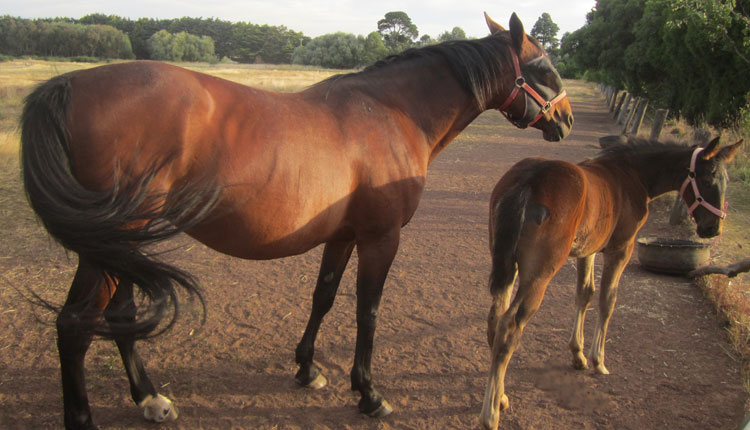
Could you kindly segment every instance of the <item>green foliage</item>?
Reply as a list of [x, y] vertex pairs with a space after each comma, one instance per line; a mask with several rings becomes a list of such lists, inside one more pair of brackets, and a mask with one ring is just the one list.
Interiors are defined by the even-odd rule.
[[199, 61], [210, 62], [215, 60], [214, 49], [214, 42], [210, 37], [206, 36], [199, 37], [185, 32], [180, 32], [174, 35], [165, 30], [161, 30], [149, 38], [148, 43], [150, 58], [157, 60], [168, 61]]
[[465, 31], [459, 27], [455, 26], [450, 32], [446, 31], [440, 34], [437, 40], [441, 42], [456, 40], [466, 40], [467, 38]]
[[580, 76], [584, 74], [602, 83], [626, 89], [635, 95], [648, 97], [655, 106], [666, 107], [692, 124], [724, 127], [737, 125], [742, 108], [750, 102], [750, 81], [746, 78], [750, 63], [750, 0], [598, 0], [596, 6], [588, 15], [586, 26], [563, 38], [561, 46], [561, 60], [568, 75]]
[[419, 33], [416, 25], [412, 23], [411, 18], [404, 11], [393, 11], [385, 14], [384, 18], [377, 22], [378, 30], [384, 40], [385, 46], [389, 49], [391, 53], [397, 53], [413, 45]]
[[559, 27], [552, 19], [548, 12], [544, 12], [537, 20], [532, 29], [530, 35], [538, 40], [545, 49], [556, 48], [559, 42], [557, 38], [557, 35], [559, 31]]
[[134, 57], [129, 38], [123, 32], [108, 25], [87, 25], [71, 23], [64, 20], [53, 21], [43, 20], [33, 20], [14, 18], [6, 15], [0, 18], [0, 53], [13, 56], [82, 57], [115, 58], [129, 59]]
[[328, 68], [345, 69], [351, 69], [368, 65], [387, 56], [388, 52], [379, 33], [375, 32], [370, 33], [367, 38], [347, 33], [340, 32], [326, 35], [315, 38], [306, 45], [298, 47], [294, 52], [293, 57], [294, 64], [311, 65]]

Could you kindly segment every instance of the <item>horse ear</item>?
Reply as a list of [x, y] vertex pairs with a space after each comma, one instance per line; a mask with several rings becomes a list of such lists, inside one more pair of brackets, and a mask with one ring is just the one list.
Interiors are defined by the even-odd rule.
[[740, 148], [741, 144], [743, 143], [743, 139], [741, 139], [732, 145], [721, 149], [716, 157], [720, 162], [728, 163], [732, 161]]
[[493, 35], [499, 32], [505, 31], [505, 29], [491, 18], [489, 16], [486, 12], [484, 12], [484, 16], [487, 24], [489, 28], [491, 34]]
[[511, 39], [515, 48], [517, 52], [521, 53], [521, 48], [526, 37], [522, 22], [514, 12], [511, 17], [510, 22], [510, 27]]
[[703, 160], [708, 160], [712, 158], [718, 154], [719, 150], [719, 141], [720, 137], [717, 137], [710, 141], [708, 145], [705, 148], [703, 152], [702, 150], [701, 156]]

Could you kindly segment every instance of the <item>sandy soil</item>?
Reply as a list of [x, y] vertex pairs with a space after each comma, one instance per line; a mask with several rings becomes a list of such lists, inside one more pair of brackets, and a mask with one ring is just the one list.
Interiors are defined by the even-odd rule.
[[[486, 221], [489, 192], [506, 169], [525, 156], [538, 155], [576, 161], [598, 152], [597, 138], [615, 131], [601, 98], [590, 95], [573, 99], [576, 122], [573, 134], [561, 144], [545, 143], [537, 130], [516, 130], [494, 111], [483, 115], [437, 158], [431, 168], [421, 206], [403, 233], [400, 251], [386, 284], [379, 320], [373, 366], [375, 382], [396, 410], [392, 415], [377, 421], [357, 413], [358, 394], [349, 391], [349, 375], [354, 349], [354, 272], [356, 256], [351, 260], [334, 307], [324, 322], [317, 344], [316, 360], [324, 368], [330, 384], [319, 392], [295, 387], [294, 349], [306, 324], [321, 248], [302, 256], [267, 262], [243, 261], [220, 255], [182, 236], [169, 245], [179, 247], [169, 258], [199, 277], [206, 290], [208, 322], [199, 328], [197, 312], [189, 312], [170, 334], [138, 344], [152, 378], [179, 407], [181, 416], [175, 423], [147, 424], [131, 401], [125, 376], [113, 342], [95, 342], [87, 358], [89, 397], [100, 429], [477, 429], [489, 360], [484, 323], [491, 299], [486, 286], [489, 268]], [[574, 319], [574, 265], [572, 259], [550, 283], [543, 305], [530, 324], [510, 366], [506, 381], [511, 407], [501, 418], [501, 429], [736, 429], [743, 418], [746, 396], [721, 323], [696, 286], [688, 279], [645, 272], [634, 257], [623, 277], [607, 345], [608, 377], [572, 369], [567, 344]], [[65, 254], [44, 235], [25, 205], [15, 159], [3, 159], [0, 186], [0, 284], [0, 429], [49, 429], [62, 427], [62, 404], [52, 316], [32, 307], [20, 297], [30, 287], [46, 299], [60, 304], [71, 280], [77, 258]], [[666, 214], [657, 210], [644, 234], [662, 232]], [[596, 312], [588, 312], [586, 339], [590, 343]]]

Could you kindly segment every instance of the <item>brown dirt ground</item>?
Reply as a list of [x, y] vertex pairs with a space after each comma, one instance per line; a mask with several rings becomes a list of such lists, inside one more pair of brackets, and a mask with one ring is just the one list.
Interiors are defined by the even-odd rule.
[[[324, 322], [318, 341], [316, 359], [324, 368], [330, 384], [319, 392], [295, 387], [293, 351], [305, 326], [321, 249], [296, 257], [264, 262], [243, 261], [220, 255], [182, 236], [170, 245], [179, 248], [169, 257], [199, 277], [206, 290], [208, 322], [199, 328], [197, 312], [188, 312], [172, 332], [139, 345], [152, 379], [178, 404], [182, 416], [175, 422], [159, 425], [146, 423], [130, 399], [126, 378], [112, 341], [95, 342], [87, 358], [89, 396], [97, 424], [104, 429], [477, 429], [489, 360], [484, 321], [491, 300], [486, 286], [489, 268], [486, 225], [488, 196], [494, 184], [511, 164], [531, 154], [576, 161], [597, 153], [597, 138], [615, 131], [600, 97], [573, 98], [576, 122], [573, 134], [561, 144], [543, 142], [538, 130], [517, 131], [494, 112], [484, 114], [438, 157], [432, 166], [420, 208], [403, 233], [400, 251], [386, 284], [377, 333], [373, 367], [375, 381], [396, 411], [380, 421], [362, 417], [355, 408], [359, 395], [348, 390], [355, 336], [353, 278], [356, 256], [351, 260], [334, 307]], [[506, 382], [512, 408], [501, 416], [501, 429], [736, 429], [743, 418], [746, 394], [722, 324], [696, 286], [688, 279], [645, 272], [634, 257], [623, 277], [607, 345], [608, 377], [572, 369], [567, 344], [572, 326], [575, 270], [572, 259], [554, 278], [510, 365]], [[50, 301], [61, 303], [75, 269], [75, 256], [65, 254], [45, 236], [24, 203], [15, 159], [2, 159], [0, 189], [0, 283], [0, 429], [46, 429], [62, 427], [62, 404], [52, 316], [35, 309], [20, 297], [29, 287]], [[666, 216], [663, 203], [644, 233], [662, 232]], [[590, 343], [596, 312], [588, 312], [586, 338]]]

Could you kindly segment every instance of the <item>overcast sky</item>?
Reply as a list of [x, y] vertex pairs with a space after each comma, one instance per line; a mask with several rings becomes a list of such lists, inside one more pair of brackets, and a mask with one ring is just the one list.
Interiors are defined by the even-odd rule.
[[405, 11], [418, 27], [420, 35], [427, 34], [435, 38], [442, 32], [451, 30], [455, 26], [461, 27], [469, 37], [482, 37], [488, 34], [483, 17], [484, 10], [499, 23], [506, 27], [512, 12], [517, 12], [528, 33], [541, 14], [547, 11], [560, 28], [558, 39], [566, 32], [573, 31], [585, 25], [585, 16], [594, 6], [597, 0], [440, 0], [422, 1], [404, 0], [400, 1], [380, 0], [355, 1], [351, 0], [212, 0], [53, 0], [3, 0], [0, 4], [0, 14], [26, 18], [65, 17], [78, 18], [91, 13], [111, 14], [133, 19], [144, 17], [155, 18], [202, 17], [233, 21], [244, 21], [256, 24], [282, 25], [311, 37], [340, 31], [357, 35], [364, 35], [377, 30], [377, 22], [389, 11]]

